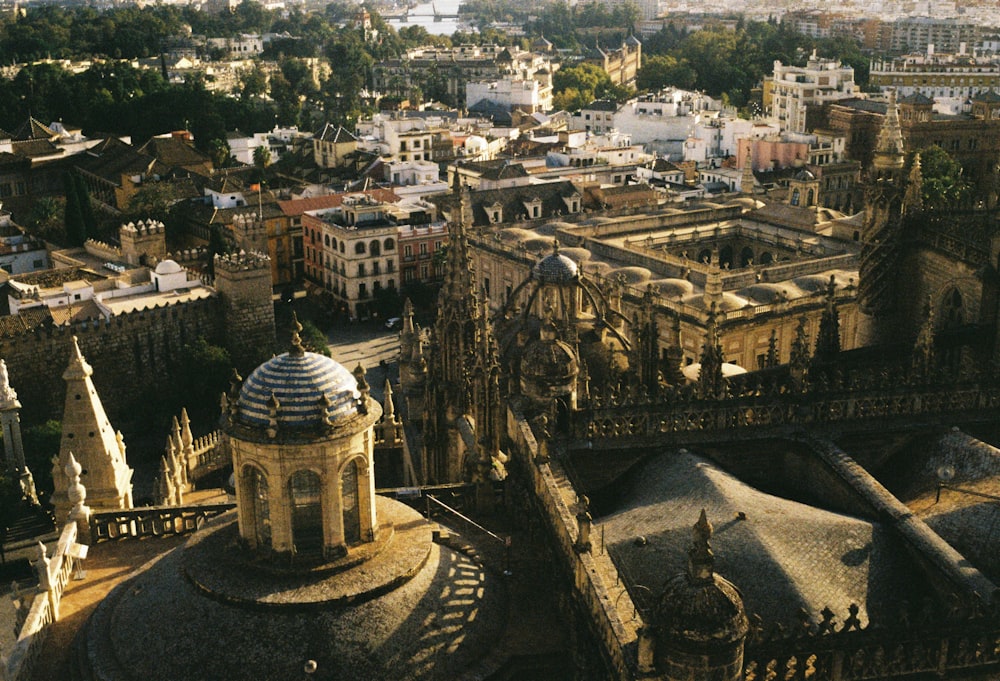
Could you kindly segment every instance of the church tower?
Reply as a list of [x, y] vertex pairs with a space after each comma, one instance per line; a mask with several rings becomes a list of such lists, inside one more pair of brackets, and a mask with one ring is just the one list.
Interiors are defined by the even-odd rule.
[[873, 160], [869, 169], [865, 191], [865, 218], [861, 236], [862, 246], [859, 274], [859, 299], [862, 310], [870, 319], [873, 342], [883, 340], [891, 335], [896, 295], [896, 281], [901, 255], [902, 223], [907, 209], [907, 188], [904, 150], [895, 91], [890, 90], [886, 115], [878, 137]]
[[460, 185], [460, 178], [456, 175], [453, 190], [455, 200], [450, 217], [448, 250], [443, 284], [438, 299], [438, 316], [432, 331], [427, 363], [424, 434], [424, 475], [427, 483], [442, 483], [478, 479], [489, 466], [490, 450], [498, 446], [499, 408], [498, 366], [491, 328], [477, 296], [474, 270], [469, 252], [466, 232], [471, 212], [467, 187]]
[[63, 471], [73, 455], [82, 468], [82, 481], [86, 487], [88, 505], [96, 511], [132, 508], [132, 470], [126, 462], [125, 445], [120, 432], [116, 433], [109, 421], [91, 378], [93, 371], [82, 355], [77, 340], [74, 335], [69, 364], [63, 375], [66, 385], [66, 397], [62, 427], [62, 436], [59, 455], [53, 462], [53, 475], [55, 490], [52, 499], [57, 520], [63, 522], [73, 505], [68, 494], [68, 481]]

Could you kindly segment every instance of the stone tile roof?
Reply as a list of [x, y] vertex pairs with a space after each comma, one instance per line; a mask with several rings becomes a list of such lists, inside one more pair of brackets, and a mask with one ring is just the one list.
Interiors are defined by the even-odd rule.
[[41, 326], [51, 323], [53, 319], [48, 307], [43, 307], [24, 310], [20, 314], [0, 316], [0, 337], [11, 337], [18, 336], [31, 331]]
[[140, 152], [132, 146], [114, 137], [109, 137], [79, 156], [76, 162], [77, 167], [115, 185], [120, 185], [123, 177], [148, 173], [155, 160], [152, 156]]
[[917, 593], [928, 593], [924, 580], [908, 562], [900, 542], [878, 524], [767, 494], [747, 485], [709, 461], [684, 451], [655, 453], [631, 476], [631, 489], [623, 492], [613, 511], [598, 519], [596, 536], [604, 535], [604, 542], [634, 594], [640, 584], [657, 596], [665, 580], [685, 569], [691, 525], [704, 507], [716, 530], [711, 543], [716, 557], [715, 570], [742, 590], [747, 612], [759, 614], [765, 623], [780, 622], [788, 627], [801, 607], [815, 617], [827, 605], [843, 620], [850, 602], [860, 604], [862, 621], [886, 621], [900, 600]]
[[175, 138], [161, 138], [153, 137], [140, 147], [138, 151], [153, 157], [165, 165], [175, 167], [183, 167], [193, 165], [201, 165], [210, 161], [209, 156], [199, 151], [183, 140]]
[[[328, 599], [333, 603], [339, 594], [337, 581], [362, 579], [366, 567], [378, 568], [379, 556], [356, 569], [329, 575], [308, 573], [296, 579], [279, 571], [255, 571], [270, 591], [259, 597], [249, 584], [242, 598], [256, 598], [255, 608], [235, 599], [211, 598], [192, 582], [203, 574], [201, 564], [212, 557], [200, 554], [197, 543], [171, 553], [139, 570], [131, 580], [119, 586], [99, 605], [84, 632], [88, 663], [102, 670], [110, 664], [130, 677], [157, 681], [214, 681], [227, 678], [290, 679], [301, 677], [304, 660], [316, 660], [319, 678], [425, 680], [486, 678], [496, 670], [482, 667], [503, 633], [506, 597], [498, 578], [467, 556], [430, 542], [430, 528], [415, 514], [391, 516], [382, 497], [377, 500], [379, 518], [399, 534], [420, 532], [426, 557], [420, 568], [396, 581], [391, 589], [333, 607], [315, 607]], [[232, 563], [235, 552], [224, 545], [218, 559]], [[240, 589], [240, 572], [229, 579], [232, 589]], [[235, 514], [227, 514], [217, 519], [232, 526]], [[243, 564], [243, 573], [254, 573], [254, 566]], [[312, 604], [307, 598], [317, 596], [320, 603]], [[384, 554], [395, 554], [391, 546]]]
[[[568, 209], [562, 197], [580, 196], [582, 202], [582, 195], [578, 188], [570, 181], [557, 182], [506, 188], [493, 190], [482, 190], [470, 192], [473, 225], [486, 225], [491, 224], [492, 207], [499, 204], [503, 213], [503, 222], [510, 222], [525, 218], [527, 210], [525, 204], [537, 200], [541, 200], [541, 214], [538, 219], [551, 219], [557, 215], [566, 213]], [[427, 198], [446, 211], [452, 211], [455, 200], [451, 194]]]
[[34, 139], [32, 140], [13, 140], [12, 147], [14, 153], [25, 157], [45, 156], [52, 155], [63, 151], [46, 139]]
[[11, 139], [18, 141], [37, 140], [45, 140], [50, 141], [60, 136], [56, 132], [33, 117], [29, 117], [27, 120], [16, 128]]

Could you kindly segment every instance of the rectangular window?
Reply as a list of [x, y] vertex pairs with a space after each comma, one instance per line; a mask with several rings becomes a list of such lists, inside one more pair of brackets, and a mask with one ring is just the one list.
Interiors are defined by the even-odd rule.
[[365, 264], [363, 263], [359, 263], [358, 266], [358, 276], [361, 277], [366, 276]]
[[420, 254], [427, 254], [427, 244], [422, 242], [419, 246]]
[[386, 269], [387, 273], [392, 273], [394, 270], [394, 263], [393, 259], [387, 259], [386, 264]]
[[409, 257], [413, 256], [412, 255], [412, 249], [411, 245], [405, 245], [404, 248], [404, 256]]
[[0, 197], [8, 197], [12, 195], [12, 185], [9, 183], [0, 184]]

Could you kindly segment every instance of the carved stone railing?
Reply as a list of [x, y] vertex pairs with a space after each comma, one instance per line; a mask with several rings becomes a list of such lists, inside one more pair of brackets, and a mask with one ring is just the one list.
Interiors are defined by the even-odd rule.
[[687, 400], [672, 404], [643, 403], [640, 409], [635, 401], [624, 401], [608, 406], [601, 405], [583, 413], [574, 425], [573, 436], [578, 439], [638, 436], [643, 437], [673, 433], [685, 433], [783, 426], [798, 426], [889, 418], [955, 414], [992, 411], [1000, 407], [1000, 387], [966, 385], [945, 388], [928, 385], [922, 389], [904, 385], [894, 391], [852, 392], [825, 395], [740, 397], [721, 400]]
[[207, 519], [214, 517], [236, 507], [235, 503], [192, 506], [165, 506], [96, 513], [91, 516], [90, 525], [92, 544], [96, 544], [102, 541], [170, 536], [191, 533], [200, 528]]
[[[69, 522], [64, 526], [59, 538], [56, 549], [52, 556], [47, 555], [44, 545], [40, 544], [39, 556], [35, 566], [39, 579], [39, 585], [33, 594], [17, 593], [19, 611], [27, 611], [22, 625], [17, 633], [17, 639], [7, 659], [0, 658], [0, 677], [6, 681], [27, 681], [33, 677], [37, 662], [51, 623], [59, 619], [59, 608], [63, 592], [77, 564], [78, 530], [76, 522]], [[27, 598], [31, 598], [29, 606]]]
[[1000, 624], [995, 617], [980, 616], [960, 621], [948, 621], [944, 618], [922, 624], [903, 622], [892, 628], [850, 628], [806, 629], [782, 640], [748, 643], [744, 657], [745, 681], [785, 680], [792, 681], [870, 681], [902, 678], [945, 676], [952, 672], [975, 669], [981, 672], [1000, 666]]
[[188, 459], [188, 475], [190, 480], [196, 480], [223, 468], [231, 463], [230, 453], [222, 440], [221, 431], [216, 431], [195, 439], [192, 443], [192, 452]]

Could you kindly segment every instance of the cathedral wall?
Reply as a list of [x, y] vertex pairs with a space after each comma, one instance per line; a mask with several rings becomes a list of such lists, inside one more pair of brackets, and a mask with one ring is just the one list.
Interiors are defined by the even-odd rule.
[[[935, 250], [923, 248], [910, 253], [900, 261], [900, 270], [896, 296], [896, 302], [901, 319], [911, 320], [908, 326], [900, 331], [902, 335], [898, 340], [907, 340], [915, 336], [921, 322], [924, 318], [924, 308], [929, 299], [932, 304], [937, 328], [946, 328], [951, 324], [959, 325], [979, 322], [982, 315], [983, 283], [973, 268]], [[961, 294], [961, 306], [955, 306], [956, 300], [952, 294], [956, 290]]]
[[24, 420], [32, 423], [47, 418], [61, 418], [66, 386], [61, 376], [69, 360], [72, 336], [76, 335], [83, 354], [94, 369], [93, 380], [112, 423], [127, 422], [143, 415], [142, 403], [156, 404], [156, 391], [170, 382], [173, 370], [182, 359], [182, 348], [202, 336], [214, 343], [223, 342], [218, 300], [210, 299], [119, 315], [109, 320], [95, 320], [64, 326], [37, 329], [14, 336], [0, 337], [0, 357], [6, 360], [12, 385], [18, 391]]
[[[575, 492], [564, 474], [555, 462], [541, 462], [538, 458], [540, 446], [529, 425], [520, 414], [507, 410], [507, 428], [511, 443], [511, 455], [522, 464], [530, 475], [535, 500], [544, 512], [544, 521], [553, 540], [553, 547], [573, 575], [572, 591], [576, 602], [588, 612], [591, 629], [601, 642], [603, 657], [610, 661], [617, 679], [633, 678], [640, 619], [634, 615], [637, 611], [627, 592], [618, 590], [616, 569], [609, 555], [596, 547], [590, 550], [577, 550], [574, 545], [578, 532], [573, 507], [578, 506]], [[620, 613], [627, 613], [632, 618], [627, 620]]]

